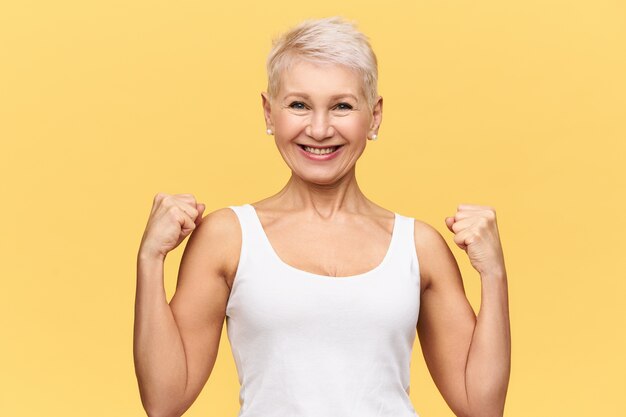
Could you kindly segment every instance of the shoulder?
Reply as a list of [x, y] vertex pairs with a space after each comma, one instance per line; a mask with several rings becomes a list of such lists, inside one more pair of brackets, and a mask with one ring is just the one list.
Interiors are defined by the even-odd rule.
[[414, 238], [415, 246], [420, 265], [420, 273], [424, 281], [425, 289], [433, 286], [435, 277], [441, 276], [442, 271], [458, 268], [454, 257], [445, 239], [439, 231], [431, 225], [418, 219], [413, 218], [414, 222]]
[[419, 245], [425, 247], [432, 245], [437, 245], [445, 242], [445, 241], [442, 235], [436, 228], [424, 221], [414, 218], [412, 218], [414, 222], [414, 236], [416, 245]]
[[205, 215], [196, 230], [196, 232], [203, 231], [200, 233], [226, 234], [240, 228], [239, 221], [235, 212], [230, 207], [222, 207], [210, 212]]
[[228, 207], [222, 207], [210, 212], [203, 216], [202, 220], [196, 227], [190, 236], [190, 239], [187, 246], [192, 245], [198, 249], [208, 261], [212, 262], [214, 266], [219, 272], [229, 283], [237, 268], [242, 241], [242, 232], [238, 217], [234, 211]]

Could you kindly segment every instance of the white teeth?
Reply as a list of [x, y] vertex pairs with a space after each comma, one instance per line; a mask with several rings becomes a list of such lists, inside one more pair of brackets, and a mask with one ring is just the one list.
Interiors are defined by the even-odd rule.
[[336, 148], [337, 147], [325, 148], [321, 149], [317, 148], [313, 148], [306, 146], [304, 146], [304, 149], [308, 152], [321, 155], [324, 154], [332, 153]]

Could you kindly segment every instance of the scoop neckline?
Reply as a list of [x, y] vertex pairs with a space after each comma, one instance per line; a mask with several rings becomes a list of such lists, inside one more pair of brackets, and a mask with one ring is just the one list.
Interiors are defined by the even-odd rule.
[[274, 260], [284, 267], [299, 274], [310, 277], [322, 280], [339, 281], [348, 281], [369, 276], [381, 270], [387, 263], [391, 257], [398, 233], [399, 225], [399, 213], [393, 211], [394, 217], [394, 221], [392, 229], [391, 238], [386, 252], [381, 262], [373, 268], [362, 273], [344, 276], [331, 276], [319, 274], [297, 268], [289, 264], [282, 260], [274, 249], [263, 227], [255, 207], [251, 204], [247, 203], [251, 211], [265, 243]]

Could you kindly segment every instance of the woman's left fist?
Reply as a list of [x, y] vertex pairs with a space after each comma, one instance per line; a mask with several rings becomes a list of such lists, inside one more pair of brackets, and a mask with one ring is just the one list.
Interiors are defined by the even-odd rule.
[[487, 274], [504, 275], [505, 271], [503, 254], [498, 230], [495, 210], [491, 207], [486, 206], [462, 204], [458, 206], [456, 214], [452, 217], [446, 217], [445, 222], [447, 226], [455, 235], [454, 242], [468, 254], [472, 266], [483, 276]]

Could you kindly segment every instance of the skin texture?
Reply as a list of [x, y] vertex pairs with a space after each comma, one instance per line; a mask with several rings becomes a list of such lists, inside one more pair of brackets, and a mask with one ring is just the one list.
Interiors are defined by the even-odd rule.
[[[356, 163], [382, 122], [382, 96], [370, 110], [362, 93], [359, 76], [347, 68], [335, 65], [319, 65], [301, 61], [282, 76], [280, 93], [272, 98], [261, 92], [263, 110], [267, 127], [273, 131], [275, 145], [292, 174], [285, 186], [275, 194], [253, 204], [274, 250], [283, 261], [299, 269], [338, 278], [370, 271], [381, 262], [389, 246], [393, 224], [393, 213], [374, 203], [361, 192], [355, 177]], [[150, 416], [179, 416], [192, 405], [211, 374], [216, 359], [229, 294], [236, 274], [241, 246], [241, 230], [235, 214], [228, 208], [218, 209], [201, 218], [204, 207], [190, 194], [173, 195], [160, 194], [156, 201], [139, 253], [135, 332], [135, 360], [142, 401]], [[415, 242], [421, 270], [421, 311], [416, 328], [428, 368], [445, 401], [457, 416], [502, 416], [510, 370], [510, 340], [506, 274], [494, 208], [486, 206], [459, 205], [454, 215], [443, 219], [458, 246], [466, 251], [482, 282], [481, 308], [477, 317], [466, 298], [458, 265], [445, 240], [435, 228], [419, 220], [415, 221]], [[176, 291], [168, 306], [164, 295], [162, 270], [166, 254], [192, 230], [182, 257]], [[319, 146], [344, 145], [335, 159], [322, 162], [309, 160], [303, 154], [297, 143]], [[356, 97], [333, 97], [338, 94], [352, 94]], [[181, 232], [167, 235], [163, 230], [177, 230]]]

